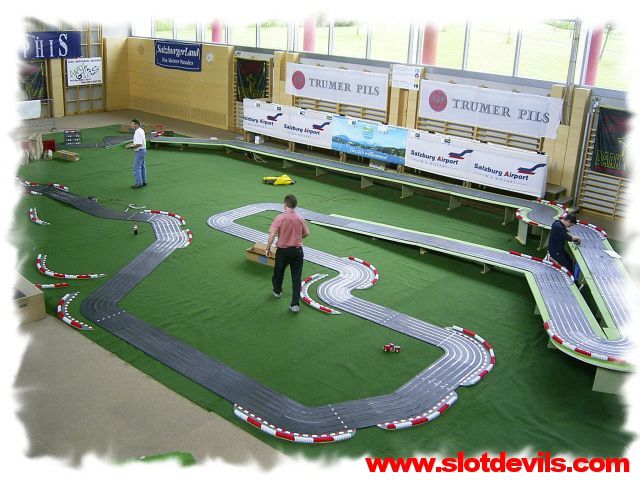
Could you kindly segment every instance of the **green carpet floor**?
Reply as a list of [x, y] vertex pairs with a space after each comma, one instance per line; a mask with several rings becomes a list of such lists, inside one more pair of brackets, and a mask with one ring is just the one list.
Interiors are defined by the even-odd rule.
[[[298, 183], [285, 188], [261, 184], [262, 176], [281, 174], [280, 162], [256, 163], [239, 155], [203, 149], [150, 149], [147, 160], [149, 187], [133, 191], [132, 153], [120, 147], [108, 149], [80, 149], [80, 162], [42, 161], [20, 166], [18, 175], [30, 181], [64, 183], [76, 194], [97, 197], [102, 204], [122, 212], [129, 204], [176, 212], [184, 216], [194, 237], [192, 246], [175, 252], [121, 302], [122, 308], [263, 383], [309, 406], [320, 405], [391, 392], [440, 356], [441, 350], [348, 314], [328, 316], [303, 306], [298, 316], [287, 311], [288, 300], [271, 297], [270, 268], [243, 259], [248, 242], [211, 229], [205, 222], [212, 214], [256, 202], [281, 202], [286, 192], [298, 195], [299, 206], [324, 213], [335, 213], [399, 226], [498, 248], [540, 254], [533, 246], [521, 247], [515, 239], [517, 223], [502, 226], [502, 212], [467, 206], [448, 213], [446, 200], [417, 195], [401, 200], [399, 190], [377, 185], [361, 191], [358, 179], [332, 174], [316, 178], [312, 169], [298, 166], [286, 170]], [[524, 449], [592, 456], [621, 456], [633, 436], [623, 428], [626, 407], [620, 397], [590, 391], [595, 369], [547, 347], [547, 338], [524, 276], [498, 271], [483, 276], [478, 265], [436, 253], [419, 254], [418, 249], [311, 225], [306, 245], [341, 256], [354, 255], [371, 261], [380, 271], [380, 283], [355, 295], [441, 326], [459, 325], [478, 332], [495, 347], [497, 367], [476, 386], [458, 389], [459, 401], [443, 416], [430, 425], [390, 433], [374, 427], [361, 429], [351, 441], [319, 446], [295, 445], [269, 437], [234, 417], [232, 405], [99, 328], [83, 334], [193, 402], [220, 415], [283, 452], [318, 458], [370, 455], [397, 456], [433, 452], [454, 456], [456, 452], [517, 451]], [[17, 250], [19, 270], [32, 282], [48, 282], [34, 267], [36, 253], [46, 253], [49, 268], [66, 273], [116, 273], [154, 240], [149, 224], [140, 224], [140, 235], [132, 236], [132, 223], [98, 219], [42, 196], [21, 196], [11, 234]], [[79, 302], [107, 279], [73, 281], [73, 289], [44, 292], [49, 312], [64, 293], [78, 289], [81, 293], [69, 309], [80, 321]], [[274, 215], [267, 213], [243, 219], [242, 224], [265, 231]], [[118, 134], [117, 126], [83, 131], [86, 139]], [[37, 207], [39, 216], [52, 224], [39, 227], [28, 220], [28, 207]], [[383, 354], [381, 346], [390, 341], [405, 347], [399, 355]], [[336, 273], [306, 262], [303, 274]], [[291, 290], [290, 279], [285, 280], [285, 296]]]

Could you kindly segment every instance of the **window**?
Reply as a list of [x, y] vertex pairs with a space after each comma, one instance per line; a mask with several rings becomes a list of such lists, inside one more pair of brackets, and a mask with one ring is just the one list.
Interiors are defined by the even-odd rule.
[[336, 56], [354, 57], [357, 58], [366, 58], [367, 25], [360, 23], [356, 20], [337, 20], [334, 22], [333, 47], [333, 51], [329, 53]]
[[411, 26], [408, 22], [402, 23], [383, 23], [372, 25], [371, 44], [371, 49], [370, 56], [372, 59], [403, 63], [407, 62], [409, 45], [409, 35]]
[[155, 20], [154, 23], [155, 29], [154, 38], [173, 39], [173, 20]]
[[567, 79], [574, 27], [574, 23], [565, 21], [551, 21], [543, 24], [535, 24], [524, 28], [522, 32], [520, 58], [517, 74], [518, 77], [531, 78], [564, 83]]
[[139, 37], [151, 37], [152, 35], [151, 30], [152, 22], [151, 18], [146, 18], [146, 19], [134, 21], [132, 24], [132, 35]]
[[197, 25], [194, 23], [187, 24], [185, 23], [176, 23], [176, 40], [194, 41], [198, 40], [197, 39]]
[[501, 24], [494, 22], [471, 23], [467, 70], [512, 76], [513, 72], [517, 29], [512, 26]]
[[[318, 15], [315, 34], [315, 48], [312, 53], [328, 54], [329, 24], [325, 16]], [[296, 51], [304, 51], [304, 23], [302, 23], [297, 26], [297, 42]]]
[[259, 47], [277, 50], [287, 50], [287, 43], [288, 25], [286, 21], [270, 20], [260, 24], [260, 43]]
[[[447, 24], [439, 28], [438, 35], [438, 39], [436, 55], [436, 65], [440, 67], [458, 69], [462, 69], [463, 59], [465, 34], [466, 24]], [[419, 45], [419, 61], [422, 57], [422, 45]]]
[[230, 42], [232, 45], [256, 47], [256, 24], [251, 24], [247, 25], [236, 25], [230, 26], [231, 37]]
[[606, 25], [603, 30], [601, 51], [596, 80], [596, 86], [599, 87], [618, 90], [628, 90], [630, 86], [629, 79], [634, 76], [623, 74], [623, 66], [628, 62], [625, 62], [625, 37], [619, 28], [613, 25]]

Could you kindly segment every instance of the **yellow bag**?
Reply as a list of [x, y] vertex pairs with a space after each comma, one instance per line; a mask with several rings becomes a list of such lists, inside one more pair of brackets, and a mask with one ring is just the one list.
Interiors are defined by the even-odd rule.
[[276, 185], [288, 185], [295, 184], [295, 180], [291, 179], [288, 175], [282, 175], [278, 177], [263, 177], [263, 182], [267, 184]]

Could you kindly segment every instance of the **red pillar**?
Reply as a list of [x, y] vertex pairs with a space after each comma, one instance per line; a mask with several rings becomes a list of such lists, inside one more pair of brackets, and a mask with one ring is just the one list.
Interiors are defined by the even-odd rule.
[[585, 85], [595, 86], [602, 44], [603, 27], [597, 27], [592, 30], [591, 40], [589, 48], [585, 80]]
[[305, 18], [304, 23], [304, 32], [303, 47], [303, 51], [311, 52], [315, 52], [316, 25], [317, 19], [316, 14], [312, 14]]
[[222, 43], [224, 42], [223, 35], [223, 26], [221, 20], [217, 19], [213, 21], [212, 26], [212, 42], [217, 43]]
[[420, 63], [430, 65], [435, 65], [436, 61], [437, 46], [438, 40], [438, 30], [436, 26], [431, 24], [427, 24], [424, 29], [422, 55], [422, 59]]

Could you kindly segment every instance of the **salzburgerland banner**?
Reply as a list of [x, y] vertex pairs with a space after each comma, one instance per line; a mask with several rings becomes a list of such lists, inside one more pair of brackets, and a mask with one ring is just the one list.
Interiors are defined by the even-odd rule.
[[155, 40], [155, 64], [161, 67], [189, 71], [201, 71], [202, 45], [198, 44], [171, 41]]
[[332, 149], [343, 152], [389, 163], [404, 164], [407, 145], [407, 129], [394, 127], [381, 124], [342, 117], [333, 117], [333, 128]]
[[67, 75], [67, 85], [72, 86], [94, 84], [102, 84], [102, 57], [93, 57], [89, 58], [66, 59]]
[[295, 63], [287, 63], [286, 93], [294, 96], [318, 99], [338, 103], [372, 108], [386, 111], [387, 107], [388, 83], [388, 74], [371, 73], [351, 70], [321, 67]]
[[289, 141], [330, 149], [332, 142], [332, 116], [326, 113], [266, 103], [246, 98], [243, 102], [243, 130], [252, 132]]
[[405, 165], [412, 168], [462, 180], [543, 198], [546, 184], [548, 155], [524, 152], [486, 144], [470, 140], [449, 138], [441, 135], [418, 131], [409, 131]]
[[426, 80], [422, 80], [421, 85], [419, 116], [483, 127], [538, 137], [556, 138], [562, 114], [562, 99], [558, 98], [511, 92], [493, 89]]
[[23, 52], [23, 59], [27, 60], [59, 58], [73, 58], [81, 56], [81, 31], [48, 31], [46, 32], [30, 32], [26, 33], [25, 45]]
[[590, 165], [590, 169], [597, 172], [620, 177], [628, 177], [630, 172], [627, 170], [626, 157], [626, 141], [629, 129], [629, 121], [631, 117], [630, 112], [614, 109], [600, 107], [595, 140], [594, 148]]

